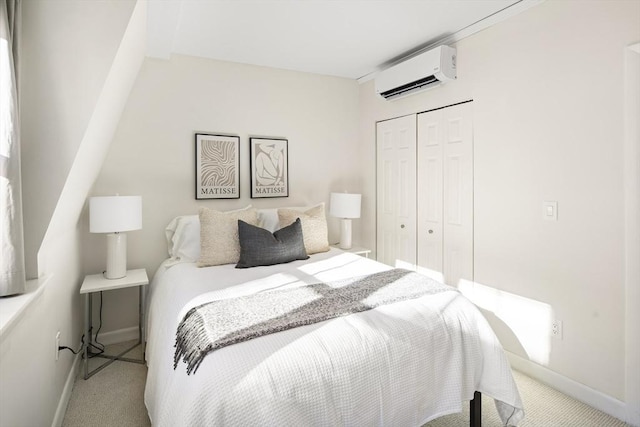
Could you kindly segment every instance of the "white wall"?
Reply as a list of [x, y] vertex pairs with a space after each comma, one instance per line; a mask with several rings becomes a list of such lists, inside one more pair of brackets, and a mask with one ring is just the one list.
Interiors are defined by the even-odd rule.
[[627, 288], [625, 297], [626, 301], [626, 353], [627, 357], [626, 388], [627, 401], [629, 406], [627, 410], [628, 420], [632, 425], [640, 425], [640, 335], [636, 327], [640, 322], [640, 196], [640, 129], [640, 63], [640, 42], [626, 48], [625, 93], [625, 147], [624, 151], [625, 161], [625, 213], [626, 255], [625, 264]]
[[[475, 282], [551, 306], [551, 316], [564, 321], [564, 339], [538, 343], [549, 347], [547, 367], [556, 372], [614, 398], [625, 400], [625, 317], [623, 175], [623, 104], [624, 47], [640, 38], [640, 2], [600, 1], [570, 2], [548, 1], [458, 43], [459, 81], [401, 100], [389, 102], [376, 98], [372, 81], [362, 85], [360, 93], [361, 155], [364, 161], [362, 180], [366, 182], [363, 233], [365, 245], [374, 246], [375, 121], [473, 99], [475, 160], [475, 266]], [[492, 319], [506, 350], [527, 358], [520, 338]], [[551, 222], [541, 219], [544, 200], [558, 201], [559, 222]], [[521, 319], [534, 325], [549, 319]]]
[[89, 2], [81, 1], [23, 1], [23, 31], [21, 88], [24, 201], [25, 233], [30, 244], [26, 251], [32, 274], [46, 278], [42, 292], [8, 331], [0, 337], [0, 426], [37, 426], [60, 425], [73, 381], [75, 359], [68, 350], [61, 352], [59, 361], [55, 360], [55, 333], [61, 331], [61, 344], [79, 349], [83, 323], [79, 292], [82, 274], [80, 215], [87, 195], [106, 153], [122, 108], [144, 56], [146, 28], [145, 3], [123, 2]]
[[[143, 230], [128, 233], [128, 265], [132, 268], [146, 267], [150, 277], [162, 260], [167, 257], [164, 228], [173, 216], [184, 214], [196, 214], [200, 206], [221, 210], [233, 209], [251, 204], [257, 207], [296, 206], [327, 202], [331, 191], [360, 191], [358, 148], [358, 84], [353, 80], [175, 55], [169, 61], [147, 58], [132, 92], [107, 158], [93, 190], [92, 195], [126, 194], [143, 196]], [[241, 199], [195, 201], [195, 132], [238, 134], [241, 138]], [[284, 137], [288, 139], [290, 194], [288, 198], [250, 199], [248, 136]], [[104, 294], [104, 333], [137, 325], [136, 309], [137, 295], [135, 290], [122, 290]], [[106, 259], [104, 236], [87, 233], [83, 234], [86, 248], [83, 266], [86, 273], [102, 271]], [[338, 242], [337, 222], [332, 221], [331, 240]], [[86, 214], [83, 227], [88, 228]]]
[[41, 0], [23, 1], [23, 29], [22, 54], [20, 61], [22, 142], [23, 179], [26, 265], [28, 278], [38, 277], [37, 254], [91, 116], [127, 24], [133, 5], [133, 1], [93, 2], [70, 0], [51, 1]]

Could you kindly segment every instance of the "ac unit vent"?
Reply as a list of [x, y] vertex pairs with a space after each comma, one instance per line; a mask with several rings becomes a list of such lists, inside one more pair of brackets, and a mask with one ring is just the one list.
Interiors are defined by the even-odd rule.
[[425, 87], [440, 82], [434, 75], [430, 75], [417, 81], [406, 84], [399, 87], [395, 89], [392, 89], [379, 94], [386, 99], [390, 99], [404, 95], [410, 92], [417, 91]]

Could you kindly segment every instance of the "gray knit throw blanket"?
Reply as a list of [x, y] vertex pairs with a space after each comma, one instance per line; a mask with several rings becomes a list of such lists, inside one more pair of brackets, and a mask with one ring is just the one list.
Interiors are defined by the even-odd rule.
[[187, 312], [177, 329], [174, 359], [174, 371], [181, 358], [187, 365], [187, 374], [195, 373], [206, 355], [215, 350], [237, 343], [288, 329], [368, 310], [383, 305], [455, 289], [417, 273], [402, 269], [395, 269], [335, 282], [313, 284], [300, 287], [280, 290], [271, 290], [256, 294], [213, 301], [194, 307]]

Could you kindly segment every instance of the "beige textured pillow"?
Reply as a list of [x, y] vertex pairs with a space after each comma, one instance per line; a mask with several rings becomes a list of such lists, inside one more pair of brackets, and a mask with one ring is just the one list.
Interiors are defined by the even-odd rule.
[[326, 223], [324, 203], [304, 211], [281, 208], [278, 212], [280, 227], [285, 227], [293, 223], [297, 218], [301, 219], [304, 243], [307, 254], [312, 254], [320, 252], [325, 252], [329, 250], [327, 221]]
[[238, 233], [238, 219], [254, 226], [258, 224], [258, 219], [256, 209], [249, 207], [241, 210], [226, 212], [222, 212], [206, 208], [200, 208], [199, 212], [200, 228], [201, 254], [197, 264], [200, 267], [237, 263], [240, 257], [240, 247]]

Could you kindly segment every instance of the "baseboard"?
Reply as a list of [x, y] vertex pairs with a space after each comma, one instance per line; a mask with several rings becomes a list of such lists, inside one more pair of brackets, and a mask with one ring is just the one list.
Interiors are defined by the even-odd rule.
[[589, 405], [597, 409], [621, 420], [627, 419], [627, 409], [625, 403], [605, 394], [555, 372], [547, 368], [509, 352], [505, 351], [512, 367], [517, 370], [561, 392], [573, 398]]
[[81, 360], [81, 352], [80, 354], [75, 355], [73, 363], [65, 383], [56, 411], [52, 424], [52, 427], [61, 427], [63, 422], [67, 407], [69, 402], [80, 365]]
[[123, 342], [133, 340], [137, 340], [139, 335], [139, 329], [137, 325], [133, 327], [125, 328], [117, 330], [107, 332], [99, 334], [99, 342], [105, 345], [109, 345]]

